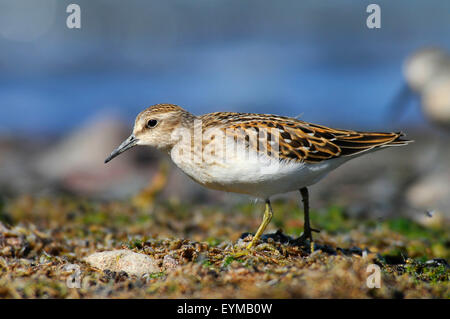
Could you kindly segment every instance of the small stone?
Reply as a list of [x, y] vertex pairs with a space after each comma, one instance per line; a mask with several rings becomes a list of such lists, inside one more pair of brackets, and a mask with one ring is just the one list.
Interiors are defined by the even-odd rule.
[[136, 253], [130, 250], [121, 249], [123, 250], [118, 250], [95, 253], [83, 259], [92, 266], [102, 270], [107, 270], [115, 272], [119, 272], [123, 271], [129, 275], [135, 275], [139, 277], [147, 273], [151, 273], [160, 272], [160, 268], [157, 266], [157, 262], [149, 256], [142, 254]]

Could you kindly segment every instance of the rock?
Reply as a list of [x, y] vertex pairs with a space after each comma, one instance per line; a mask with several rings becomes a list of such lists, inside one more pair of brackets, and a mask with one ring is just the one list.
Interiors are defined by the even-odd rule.
[[67, 191], [87, 196], [102, 198], [126, 198], [137, 192], [147, 184], [151, 174], [145, 174], [147, 169], [143, 170], [136, 163], [136, 156], [138, 152], [134, 151], [119, 157], [107, 165], [103, 164], [105, 159], [130, 133], [130, 130], [117, 115], [98, 113], [82, 125], [66, 135], [58, 142], [43, 150], [35, 160], [34, 170], [41, 176], [47, 179], [52, 183]]
[[[409, 204], [421, 212], [420, 214], [421, 220], [428, 221], [425, 223], [440, 223], [441, 214], [444, 219], [450, 219], [450, 169], [445, 167], [445, 165], [439, 165], [438, 167], [422, 177], [407, 190], [406, 197]], [[436, 211], [432, 216], [426, 216], [426, 211]]]
[[420, 213], [413, 216], [415, 221], [424, 226], [429, 227], [439, 227], [443, 224], [447, 222], [449, 218], [444, 215], [441, 211], [425, 211], [427, 212]]
[[99, 114], [89, 119], [86, 123], [76, 129], [63, 138], [56, 144], [48, 148], [42, 155], [37, 158], [36, 163], [38, 171], [49, 178], [60, 179], [64, 178], [76, 172], [84, 172], [104, 168], [104, 158], [116, 147], [118, 143], [128, 135], [127, 127], [116, 117], [111, 115]]
[[157, 264], [156, 260], [147, 255], [133, 252], [133, 251], [123, 249], [121, 250], [108, 251], [95, 253], [83, 259], [92, 266], [104, 270], [111, 270], [109, 271], [119, 272], [123, 271], [130, 275], [135, 275], [139, 277], [145, 274], [150, 273], [160, 272], [160, 269]]

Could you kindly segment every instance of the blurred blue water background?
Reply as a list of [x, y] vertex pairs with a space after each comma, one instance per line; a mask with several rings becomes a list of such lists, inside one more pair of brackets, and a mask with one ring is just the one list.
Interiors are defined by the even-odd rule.
[[[45, 0], [34, 1], [16, 0], [0, 0], [0, 132], [6, 134], [60, 134], [72, 129], [98, 112], [113, 112], [130, 122], [139, 111], [148, 105], [164, 102], [179, 104], [196, 114], [217, 111], [234, 111], [268, 113], [293, 116], [301, 115], [304, 120], [330, 125], [363, 129], [385, 129], [393, 125], [386, 122], [386, 109], [403, 83], [402, 64], [406, 56], [418, 48], [429, 45], [450, 48], [450, 1], [376, 1], [381, 7], [382, 29], [371, 30], [366, 27], [366, 6], [374, 1], [303, 1], [171, 0], [167, 1]], [[81, 5], [82, 29], [71, 30], [66, 27], [66, 7], [70, 2]], [[418, 108], [411, 107], [396, 127], [422, 124], [423, 120]]]

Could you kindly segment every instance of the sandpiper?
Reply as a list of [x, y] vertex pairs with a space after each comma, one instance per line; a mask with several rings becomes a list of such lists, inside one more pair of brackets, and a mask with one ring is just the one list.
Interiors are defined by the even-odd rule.
[[273, 215], [270, 199], [272, 195], [298, 190], [302, 196], [304, 212], [304, 231], [299, 240], [312, 240], [312, 232], [317, 230], [311, 228], [309, 217], [309, 199], [307, 187], [316, 183], [330, 172], [350, 159], [385, 147], [405, 145], [412, 141], [402, 139], [403, 133], [360, 132], [351, 130], [334, 129], [288, 117], [266, 114], [219, 112], [196, 116], [178, 106], [170, 104], [157, 104], [146, 109], [137, 116], [132, 134], [105, 160], [105, 164], [125, 151], [137, 145], [149, 145], [168, 153], [175, 164], [188, 176], [205, 187], [224, 191], [247, 194], [263, 200], [266, 205], [262, 222], [247, 249], [251, 248], [260, 238]]
[[403, 72], [406, 84], [393, 101], [392, 105], [392, 109], [396, 114], [389, 114], [390, 118], [396, 118], [407, 105], [410, 99], [414, 96], [420, 98], [420, 105], [424, 115], [430, 122], [444, 128], [450, 129], [450, 53], [444, 49], [431, 47], [421, 49], [415, 52], [406, 59], [403, 65]]

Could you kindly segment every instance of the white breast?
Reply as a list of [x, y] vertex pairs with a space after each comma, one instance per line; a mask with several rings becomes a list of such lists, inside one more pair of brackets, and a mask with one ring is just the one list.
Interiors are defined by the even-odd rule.
[[238, 193], [248, 194], [259, 198], [266, 199], [273, 195], [297, 190], [315, 183], [325, 176], [326, 174], [346, 161], [346, 159], [334, 159], [315, 164], [302, 163], [294, 161], [280, 160], [276, 158], [270, 158], [266, 155], [260, 155], [253, 151], [246, 151], [236, 148], [234, 141], [228, 141], [227, 146], [223, 148], [216, 146], [214, 154], [208, 153], [208, 149], [203, 151], [203, 157], [188, 156], [186, 150], [181, 150], [181, 143], [177, 144], [171, 151], [171, 158], [180, 169], [194, 180], [206, 187], [214, 189]]

